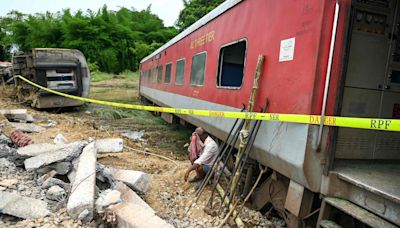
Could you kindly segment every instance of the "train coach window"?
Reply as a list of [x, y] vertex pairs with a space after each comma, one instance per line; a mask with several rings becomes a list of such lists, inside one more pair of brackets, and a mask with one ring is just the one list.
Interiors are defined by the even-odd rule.
[[186, 59], [181, 59], [177, 61], [176, 66], [175, 85], [176, 84], [177, 85], [183, 85], [184, 79], [185, 60]]
[[202, 52], [202, 53], [197, 54], [192, 57], [191, 73], [190, 80], [191, 85], [203, 85], [204, 83], [205, 68], [206, 62], [206, 52]]
[[151, 72], [152, 76], [152, 83], [155, 83], [157, 80], [157, 73], [156, 69], [158, 68], [153, 68]]
[[246, 41], [242, 40], [235, 43], [231, 44], [225, 46], [220, 49], [219, 61], [217, 77], [217, 87], [240, 88], [243, 81], [245, 60], [246, 52]]
[[167, 84], [169, 84], [171, 79], [171, 71], [172, 63], [168, 63], [167, 65], [166, 63], [165, 76], [165, 81], [163, 81]]
[[163, 66], [161, 65], [162, 66], [158, 66], [157, 71], [158, 71], [157, 76], [158, 74], [157, 79], [157, 83], [161, 84], [162, 82], [162, 76]]

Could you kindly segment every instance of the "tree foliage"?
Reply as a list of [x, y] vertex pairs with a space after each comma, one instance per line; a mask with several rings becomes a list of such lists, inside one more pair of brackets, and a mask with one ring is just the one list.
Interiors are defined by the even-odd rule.
[[184, 4], [184, 9], [180, 12], [179, 17], [176, 23], [176, 25], [180, 31], [182, 31], [198, 20], [226, 0], [182, 0]]
[[73, 13], [67, 9], [54, 14], [48, 12], [43, 14], [27, 15], [14, 11], [10, 12], [6, 17], [0, 18], [0, 60], [10, 58], [8, 54], [14, 44], [20, 51], [27, 51], [33, 48], [44, 47], [50, 48], [52, 47], [78, 49], [82, 51], [91, 65], [97, 66], [102, 71], [118, 73], [124, 70], [137, 70], [140, 60], [177, 34], [176, 27], [165, 27], [162, 20], [150, 12], [150, 5], [146, 10], [138, 11], [132, 9], [122, 8], [117, 11], [108, 10], [106, 6], [96, 12], [89, 10], [85, 12], [80, 11]]

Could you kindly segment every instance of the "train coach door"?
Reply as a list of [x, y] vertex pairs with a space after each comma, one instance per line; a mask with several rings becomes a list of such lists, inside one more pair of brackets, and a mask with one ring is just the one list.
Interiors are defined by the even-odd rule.
[[[399, 8], [397, 0], [354, 0], [352, 6], [352, 16], [350, 24], [348, 58], [341, 114], [342, 116], [363, 117], [400, 118], [400, 82], [400, 55], [399, 19]], [[368, 130], [340, 128], [338, 134], [336, 157], [346, 159], [387, 159], [400, 158], [400, 153], [396, 152], [400, 149], [400, 137], [398, 133], [373, 131]]]

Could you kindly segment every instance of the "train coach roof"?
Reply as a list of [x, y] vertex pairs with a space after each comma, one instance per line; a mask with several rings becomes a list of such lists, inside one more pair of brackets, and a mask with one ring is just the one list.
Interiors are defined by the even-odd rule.
[[162, 46], [148, 56], [141, 60], [141, 64], [142, 63], [150, 59], [155, 56], [163, 50], [171, 46], [190, 34], [209, 22], [225, 12], [239, 3], [243, 1], [244, 0], [227, 0], [213, 10], [194, 23], [182, 32]]

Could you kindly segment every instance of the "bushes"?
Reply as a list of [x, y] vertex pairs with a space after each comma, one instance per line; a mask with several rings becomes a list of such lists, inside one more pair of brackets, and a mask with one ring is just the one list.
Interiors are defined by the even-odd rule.
[[[140, 11], [136, 11], [133, 9], [122, 8], [117, 11], [108, 10], [105, 6], [97, 12], [88, 10], [86, 13], [79, 11], [74, 14], [67, 10], [53, 14], [49, 13], [30, 15], [26, 15], [15, 11], [0, 19], [0, 44], [7, 38], [10, 44], [16, 44], [21, 51], [25, 51], [39, 47], [55, 47], [75, 49], [79, 49], [86, 57], [89, 63], [92, 72], [100, 71], [119, 74], [125, 70], [137, 71], [140, 60], [152, 52], [177, 34], [177, 30], [173, 27], [165, 27], [161, 19], [150, 12], [150, 8]], [[0, 52], [0, 59], [7, 54]], [[1, 49], [5, 49], [4, 45], [0, 45]]]

